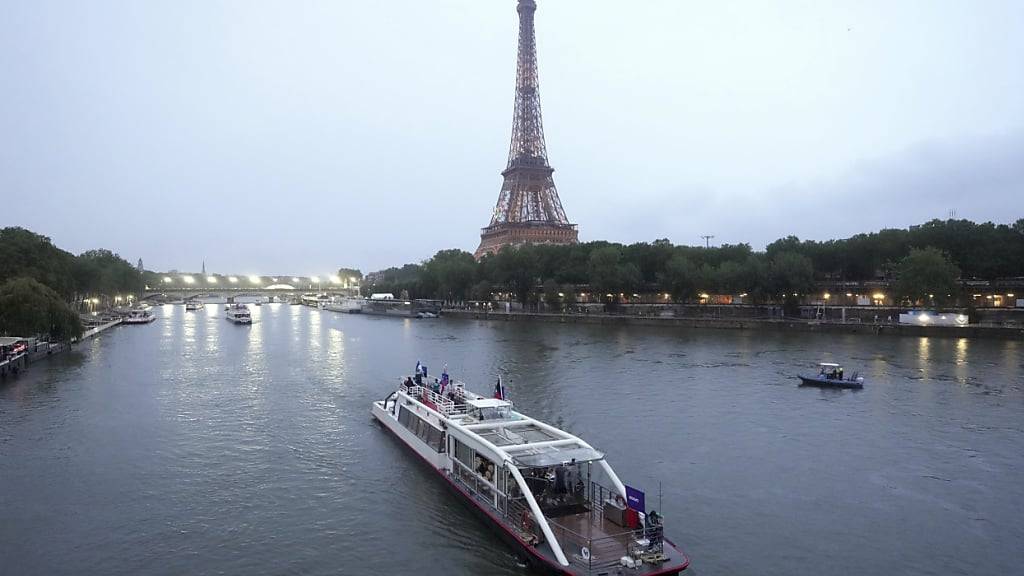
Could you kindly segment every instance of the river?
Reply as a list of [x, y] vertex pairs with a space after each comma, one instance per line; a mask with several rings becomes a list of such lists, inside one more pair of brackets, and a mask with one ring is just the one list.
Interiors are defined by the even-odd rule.
[[[418, 461], [369, 418], [369, 404], [387, 395], [420, 359], [437, 375], [446, 362], [451, 373], [486, 394], [500, 372], [518, 409], [578, 434], [603, 451], [626, 482], [647, 490], [649, 507], [657, 507], [660, 482], [667, 534], [693, 558], [689, 573], [709, 575], [1021, 574], [1024, 555], [1024, 342], [884, 337], [443, 320], [410, 320], [337, 314], [281, 304], [253, 307], [253, 326], [226, 323], [220, 305], [197, 312], [171, 305], [155, 309], [159, 320], [149, 325], [119, 327], [0, 384], [0, 573], [7, 575], [326, 575], [349, 574], [523, 575], [532, 573]], [[795, 373], [832, 359], [868, 378], [863, 391], [831, 391], [796, 386]]]

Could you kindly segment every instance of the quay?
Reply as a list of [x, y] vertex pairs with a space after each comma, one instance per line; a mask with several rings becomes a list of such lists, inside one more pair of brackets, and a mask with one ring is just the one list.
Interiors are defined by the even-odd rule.
[[0, 377], [17, 374], [32, 364], [58, 353], [64, 352], [70, 349], [74, 343], [81, 342], [94, 337], [122, 323], [122, 318], [117, 318], [96, 324], [84, 331], [81, 337], [69, 343], [62, 342], [58, 343], [39, 340], [35, 338], [13, 337], [0, 337]]
[[663, 327], [812, 332], [831, 334], [889, 335], [923, 337], [1024, 339], [1024, 328], [1018, 327], [978, 325], [955, 326], [902, 324], [887, 322], [844, 322], [840, 321], [792, 318], [770, 318], [690, 317], [647, 315], [634, 315], [599, 313], [569, 313], [449, 309], [444, 309], [443, 317], [454, 318], [504, 321], [521, 321], [631, 326], [659, 326]]

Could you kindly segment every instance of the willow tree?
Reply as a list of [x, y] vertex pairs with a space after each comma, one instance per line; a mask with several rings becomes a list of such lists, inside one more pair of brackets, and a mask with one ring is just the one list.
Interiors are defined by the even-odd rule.
[[69, 341], [82, 335], [83, 327], [77, 313], [71, 309], [56, 291], [31, 278], [17, 278], [0, 285], [0, 334], [25, 337], [48, 336], [57, 341]]

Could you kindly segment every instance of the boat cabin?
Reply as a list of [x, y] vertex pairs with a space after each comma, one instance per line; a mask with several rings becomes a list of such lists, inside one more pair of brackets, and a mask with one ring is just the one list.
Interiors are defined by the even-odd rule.
[[471, 399], [466, 401], [467, 411], [467, 419], [481, 421], [510, 420], [514, 420], [515, 418], [511, 402], [498, 399], [482, 398], [480, 399]]
[[843, 380], [843, 369], [841, 365], [834, 363], [819, 363], [819, 376], [828, 380]]

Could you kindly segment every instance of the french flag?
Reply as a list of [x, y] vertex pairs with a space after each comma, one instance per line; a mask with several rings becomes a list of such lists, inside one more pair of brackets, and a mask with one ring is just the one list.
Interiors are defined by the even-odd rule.
[[494, 393], [494, 398], [501, 400], [506, 400], [506, 392], [505, 388], [502, 384], [499, 376], [496, 383]]

